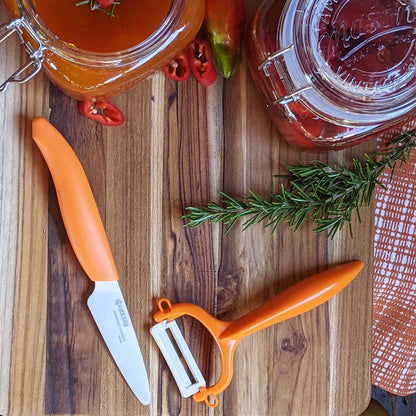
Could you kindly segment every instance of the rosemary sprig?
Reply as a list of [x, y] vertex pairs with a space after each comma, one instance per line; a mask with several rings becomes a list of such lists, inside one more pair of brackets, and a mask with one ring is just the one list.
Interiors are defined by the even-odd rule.
[[347, 224], [352, 237], [351, 221], [354, 210], [360, 220], [359, 210], [362, 206], [370, 205], [377, 186], [384, 186], [379, 180], [380, 176], [387, 168], [391, 168], [390, 181], [392, 180], [397, 163], [405, 163], [409, 159], [411, 151], [416, 145], [416, 129], [402, 134], [388, 144], [383, 152], [374, 154], [375, 158], [365, 155], [364, 159], [353, 159], [351, 169], [343, 159], [332, 167], [320, 161], [313, 161], [307, 164], [287, 165], [288, 174], [276, 176], [288, 179], [289, 183], [287, 189], [283, 184], [279, 194], [269, 194], [267, 199], [251, 191], [247, 195], [243, 195], [244, 201], [239, 201], [221, 191], [222, 200], [220, 204], [211, 201], [206, 206], [194, 207], [186, 207], [187, 213], [180, 218], [186, 220], [185, 226], [195, 227], [206, 221], [213, 223], [222, 222], [227, 225], [225, 233], [241, 218], [247, 218], [243, 224], [243, 230], [256, 223], [263, 223], [267, 227], [271, 227], [272, 233], [282, 221], [286, 221], [295, 232], [305, 221], [310, 220], [316, 225], [315, 232], [319, 233], [327, 231], [327, 235], [330, 239]]
[[116, 6], [116, 5], [121, 4], [117, 1], [113, 1], [109, 10], [105, 8], [101, 7], [100, 2], [96, 0], [83, 0], [75, 4], [76, 7], [84, 5], [89, 5], [90, 11], [99, 10], [111, 17], [114, 17], [114, 10]]

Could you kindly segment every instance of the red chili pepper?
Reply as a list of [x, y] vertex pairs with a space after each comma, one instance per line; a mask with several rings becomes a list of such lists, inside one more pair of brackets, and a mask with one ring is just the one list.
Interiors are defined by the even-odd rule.
[[300, 129], [303, 133], [306, 136], [310, 138], [315, 139], [319, 137], [321, 133], [323, 125], [322, 120], [317, 117], [312, 118], [308, 117], [299, 117], [300, 125]]
[[205, 0], [205, 26], [207, 30], [209, 42], [211, 43], [213, 54], [224, 78], [230, 78], [239, 68], [241, 61], [241, 48], [244, 35], [246, 16], [246, 9], [245, 0]]
[[81, 114], [106, 126], [117, 126], [123, 124], [124, 120], [124, 116], [120, 109], [108, 101], [94, 101], [90, 99], [88, 100], [78, 102], [78, 109]]
[[203, 86], [207, 87], [214, 83], [217, 78], [217, 74], [214, 65], [211, 52], [210, 45], [205, 41], [200, 39], [196, 39], [188, 45], [188, 52], [190, 67], [193, 74], [199, 82]]
[[109, 6], [112, 5], [115, 0], [96, 0], [96, 2], [99, 6], [100, 7], [104, 8]]
[[315, 116], [315, 114], [314, 114], [304, 106], [301, 102], [297, 101], [295, 102], [289, 103], [288, 106], [294, 113], [303, 117], [307, 117], [314, 118]]
[[163, 67], [164, 73], [170, 78], [176, 81], [183, 81], [187, 79], [191, 73], [191, 69], [187, 53], [186, 48], [182, 51]]

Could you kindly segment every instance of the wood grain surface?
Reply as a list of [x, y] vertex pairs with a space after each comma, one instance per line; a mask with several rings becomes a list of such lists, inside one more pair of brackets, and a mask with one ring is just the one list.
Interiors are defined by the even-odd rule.
[[[283, 223], [274, 234], [258, 225], [244, 231], [239, 223], [226, 236], [221, 225], [203, 225], [195, 229], [186, 229], [178, 218], [188, 206], [217, 201], [221, 190], [237, 197], [251, 190], [264, 194], [279, 191], [279, 182], [273, 175], [285, 173], [284, 162], [308, 161], [319, 156], [300, 153], [286, 144], [270, 121], [244, 63], [237, 76], [204, 89], [192, 78], [177, 84], [158, 73], [133, 90], [112, 99], [127, 117], [123, 127], [106, 128], [78, 115], [76, 103], [52, 86], [42, 73], [26, 85], [12, 85], [0, 98], [0, 415], [206, 415], [355, 416], [365, 409], [370, 399], [373, 208], [362, 209], [360, 222], [353, 220], [354, 239], [345, 230], [333, 240], [315, 234], [309, 224], [294, 233]], [[156, 299], [165, 295], [174, 302], [193, 302], [224, 321], [239, 317], [296, 282], [330, 266], [354, 259], [364, 260], [365, 268], [347, 289], [323, 305], [307, 313], [250, 336], [237, 347], [234, 377], [215, 410], [180, 397], [172, 376], [149, 333]], [[135, 399], [116, 368], [96, 328], [85, 302], [93, 287], [76, 260], [63, 226], [53, 186], [43, 159], [31, 139], [31, 120], [36, 116], [47, 117], [67, 139], [83, 164], [101, 213], [120, 278], [120, 282], [138, 337], [150, 379], [152, 403], [146, 408]], [[195, 321], [184, 319], [180, 325], [206, 379], [212, 384], [220, 372], [220, 360], [210, 337]], [[16, 45], [7, 44], [0, 58], [0, 72], [3, 77], [25, 58]], [[374, 141], [342, 152], [319, 155], [322, 160], [350, 159], [375, 149]], [[260, 2], [252, 0], [247, 2], [250, 14]]]

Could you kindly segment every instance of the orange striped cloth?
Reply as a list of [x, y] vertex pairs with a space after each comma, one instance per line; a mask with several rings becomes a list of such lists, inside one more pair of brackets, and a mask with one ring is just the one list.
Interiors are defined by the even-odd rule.
[[[372, 380], [374, 385], [394, 394], [404, 396], [416, 392], [416, 226], [416, 150], [414, 150], [410, 161], [398, 167], [390, 184], [390, 170], [385, 171], [381, 179], [388, 189], [378, 188], [375, 195], [375, 237], [374, 246], [373, 313]], [[381, 150], [386, 139], [377, 141], [377, 149]], [[406, 127], [406, 131], [416, 126], [416, 122]], [[392, 132], [391, 138], [397, 136], [401, 131]]]

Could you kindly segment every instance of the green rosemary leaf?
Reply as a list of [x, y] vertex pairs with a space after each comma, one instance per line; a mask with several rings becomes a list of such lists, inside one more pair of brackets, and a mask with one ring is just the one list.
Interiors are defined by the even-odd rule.
[[83, 0], [75, 4], [76, 7], [84, 5], [89, 5], [90, 12], [91, 11], [93, 11], [98, 10], [106, 14], [111, 17], [114, 17], [114, 11], [116, 6], [120, 4], [120, 2], [118, 1], [114, 1], [111, 5], [111, 9], [109, 10], [105, 9], [107, 8], [100, 7], [100, 3], [98, 1], [94, 0]]

